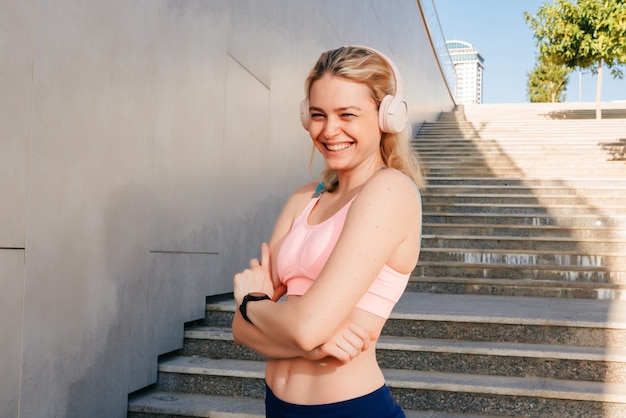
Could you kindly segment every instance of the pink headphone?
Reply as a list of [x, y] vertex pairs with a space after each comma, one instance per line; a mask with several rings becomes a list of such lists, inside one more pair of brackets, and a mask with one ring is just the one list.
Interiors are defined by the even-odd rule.
[[[406, 125], [408, 117], [408, 108], [407, 104], [402, 97], [402, 87], [400, 81], [399, 72], [393, 61], [381, 52], [369, 47], [359, 46], [354, 47], [362, 48], [380, 56], [388, 63], [392, 70], [396, 81], [396, 96], [387, 95], [383, 98], [379, 107], [379, 125], [382, 132], [391, 133], [397, 133], [402, 131]], [[305, 98], [300, 104], [300, 117], [304, 129], [308, 131], [310, 121], [309, 106], [309, 99]]]

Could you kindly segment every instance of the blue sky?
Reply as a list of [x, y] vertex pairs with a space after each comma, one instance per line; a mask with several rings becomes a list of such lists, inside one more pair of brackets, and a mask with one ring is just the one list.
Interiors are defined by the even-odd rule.
[[[446, 40], [461, 40], [471, 44], [480, 52], [485, 62], [483, 103], [516, 103], [527, 102], [526, 93], [527, 73], [532, 70], [536, 60], [535, 55], [536, 48], [531, 29], [527, 26], [523, 15], [525, 11], [535, 14], [545, 0], [434, 0], [440, 23]], [[595, 102], [595, 96], [597, 77], [588, 72], [580, 77], [578, 72], [571, 72], [566, 93], [566, 102], [579, 102], [579, 94], [583, 102]], [[614, 80], [606, 68], [603, 75], [602, 101], [626, 100], [626, 78], [622, 80]], [[581, 81], [582, 89], [579, 89], [579, 78]]]

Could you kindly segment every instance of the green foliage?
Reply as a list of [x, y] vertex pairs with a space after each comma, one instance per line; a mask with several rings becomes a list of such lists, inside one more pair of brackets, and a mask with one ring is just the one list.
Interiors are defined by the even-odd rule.
[[525, 13], [525, 18], [534, 33], [540, 56], [556, 65], [564, 65], [569, 68], [588, 68], [595, 72], [601, 62], [605, 63], [615, 77], [622, 78], [623, 74], [618, 66], [626, 63], [626, 3], [622, 0], [576, 0], [575, 4], [566, 0], [554, 0], [553, 4], [543, 3], [535, 16]]
[[539, 53], [540, 61], [558, 66], [564, 66], [570, 69], [589, 69], [598, 75], [596, 94], [596, 118], [601, 118], [600, 100], [601, 92], [603, 62], [615, 78], [624, 78], [620, 66], [626, 64], [626, 0], [577, 0], [573, 3], [567, 0], [554, 0], [553, 3], [544, 2], [534, 16], [528, 13], [524, 14], [527, 23], [533, 31]]
[[535, 66], [531, 72], [527, 73], [528, 78], [527, 89], [527, 96], [530, 102], [534, 103], [541, 102], [561, 102], [565, 101], [565, 93], [568, 80], [569, 69], [563, 65], [557, 65], [541, 61]]

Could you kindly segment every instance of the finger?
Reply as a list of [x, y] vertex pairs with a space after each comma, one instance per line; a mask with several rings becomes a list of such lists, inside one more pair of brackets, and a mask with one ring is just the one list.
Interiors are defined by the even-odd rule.
[[255, 258], [254, 258], [250, 260], [250, 267], [253, 268], [254, 268], [260, 265], [259, 262], [259, 260]]
[[341, 350], [347, 354], [350, 360], [354, 358], [361, 352], [362, 342], [359, 338], [355, 338], [354, 335], [349, 334], [344, 336], [344, 338], [337, 341], [337, 347]]
[[348, 323], [348, 329], [355, 334], [354, 335], [360, 339], [360, 345], [361, 351], [364, 351], [370, 348], [371, 342], [375, 340], [372, 337], [374, 334], [358, 324], [352, 323]]
[[365, 341], [371, 341], [371, 335], [370, 331], [363, 327], [353, 322], [349, 322], [351, 323], [348, 323], [348, 329], [360, 338]]
[[344, 364], [348, 363], [351, 359], [349, 355], [343, 350], [333, 344], [324, 344], [320, 349], [321, 352], [325, 354], [325, 356], [333, 357], [340, 361], [340, 362]]

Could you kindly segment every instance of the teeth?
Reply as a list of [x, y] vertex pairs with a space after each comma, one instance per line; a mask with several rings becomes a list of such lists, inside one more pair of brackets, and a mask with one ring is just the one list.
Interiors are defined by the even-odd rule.
[[339, 144], [333, 145], [327, 144], [326, 146], [329, 150], [334, 151], [339, 151], [347, 148], [352, 144], [346, 143], [342, 143], [344, 144]]

